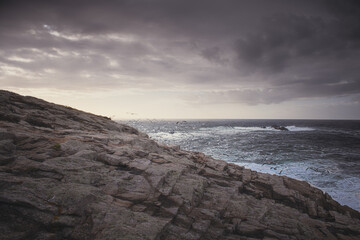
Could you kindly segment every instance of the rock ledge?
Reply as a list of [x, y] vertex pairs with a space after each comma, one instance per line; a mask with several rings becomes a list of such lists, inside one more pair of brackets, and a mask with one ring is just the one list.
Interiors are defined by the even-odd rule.
[[7, 91], [0, 91], [0, 239], [72, 240], [79, 239], [242, 239], [360, 239], [360, 213], [346, 206], [341, 206], [328, 195], [304, 182], [285, 177], [259, 173], [236, 165], [213, 159], [201, 153], [181, 150], [175, 147], [161, 146], [136, 129], [112, 121], [108, 118], [94, 115], [34, 98], [21, 96]]

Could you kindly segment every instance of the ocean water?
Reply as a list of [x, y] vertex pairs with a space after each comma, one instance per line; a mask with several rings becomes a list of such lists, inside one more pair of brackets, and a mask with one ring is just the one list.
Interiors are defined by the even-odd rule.
[[[160, 143], [168, 145], [179, 145], [182, 149], [200, 151], [215, 158], [240, 165], [253, 170], [266, 173], [288, 176], [297, 179], [306, 181], [328, 193], [336, 200], [343, 205], [347, 205], [354, 209], [360, 211], [360, 121], [324, 120], [199, 120], [162, 121], [156, 120], [149, 120], [143, 121], [134, 120], [124, 122], [146, 133], [153, 139]], [[284, 126], [290, 131], [275, 130], [272, 125]]]

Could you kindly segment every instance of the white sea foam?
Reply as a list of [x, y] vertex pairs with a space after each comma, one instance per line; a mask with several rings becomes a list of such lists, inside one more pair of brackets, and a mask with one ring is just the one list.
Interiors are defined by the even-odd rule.
[[[210, 137], [214, 135], [229, 135], [246, 133], [255, 132], [280, 132], [282, 131], [269, 126], [263, 127], [242, 127], [220, 126], [217, 127], [206, 127], [200, 128], [196, 130], [192, 130], [185, 132], [179, 131], [175, 129], [175, 130], [167, 132], [159, 131], [159, 132], [148, 134], [152, 137], [158, 140], [163, 141], [170, 141], [184, 139], [203, 137]], [[308, 131], [312, 131], [316, 129], [308, 127], [304, 127], [288, 126], [286, 127], [289, 131], [293, 132]]]
[[278, 130], [271, 127], [233, 127], [237, 130], [239, 130], [245, 132], [261, 131], [278, 131]]
[[290, 131], [312, 131], [316, 130], [314, 128], [306, 127], [302, 127], [290, 126], [286, 126], [286, 128]]
[[198, 129], [202, 132], [208, 132], [214, 134], [224, 134], [226, 135], [231, 134], [244, 133], [260, 131], [281, 131], [270, 127], [263, 127], [265, 128], [259, 127], [240, 127], [222, 126], [218, 126], [220, 127], [204, 128], [203, 128]]
[[316, 164], [307, 162], [295, 162], [284, 164], [261, 164], [245, 162], [233, 162], [236, 164], [247, 168], [253, 170], [264, 173], [280, 175], [285, 175], [292, 178], [306, 181], [312, 185], [331, 195], [334, 199], [344, 205], [347, 205], [358, 210], [360, 209], [360, 179], [356, 177], [344, 174], [334, 165], [327, 164], [327, 165]]
[[[270, 126], [258, 127], [242, 127], [220, 126], [218, 127], [214, 127], [200, 128], [199, 130], [203, 132], [210, 132], [217, 134], [224, 134], [239, 133], [243, 132], [245, 133], [249, 132], [264, 131], [281, 131]], [[308, 127], [287, 126], [286, 126], [286, 128], [290, 131], [295, 131], [293, 132], [300, 131], [313, 131], [316, 129]]]

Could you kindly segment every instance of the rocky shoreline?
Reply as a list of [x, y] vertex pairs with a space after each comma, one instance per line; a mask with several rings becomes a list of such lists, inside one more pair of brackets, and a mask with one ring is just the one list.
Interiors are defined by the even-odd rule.
[[185, 151], [175, 147], [161, 146], [134, 128], [112, 121], [108, 118], [87, 113], [31, 97], [26, 97], [6, 91], [0, 91], [0, 239], [52, 239], [214, 239], [360, 239], [360, 213], [335, 201], [327, 194], [305, 182], [286, 177], [260, 173], [195, 152]]

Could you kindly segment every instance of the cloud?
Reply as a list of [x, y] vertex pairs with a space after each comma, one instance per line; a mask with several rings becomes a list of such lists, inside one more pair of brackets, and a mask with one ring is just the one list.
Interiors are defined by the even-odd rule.
[[210, 47], [212, 48], [207, 48], [201, 51], [201, 56], [202, 56], [211, 62], [216, 64], [225, 65], [229, 63], [229, 59], [225, 58], [227, 57], [221, 56], [223, 55], [219, 47]]
[[138, 0], [100, 1], [71, 0], [57, 1], [0, 1], [0, 81], [3, 86], [44, 87], [63, 89], [113, 89], [136, 88], [204, 91], [199, 99], [196, 94], [187, 98], [197, 102], [241, 102], [249, 105], [275, 103], [296, 99], [352, 95], [360, 93], [360, 71], [358, 67], [360, 60], [360, 9], [358, 1], [325, 0], [281, 1], [222, 0], [177, 1], [173, 0], [142, 1]]
[[[324, 8], [336, 10], [336, 14], [330, 11], [328, 16], [310, 16], [291, 14], [278, 14], [264, 18], [259, 28], [254, 30], [236, 41], [234, 48], [237, 54], [236, 65], [240, 72], [247, 74], [259, 73], [270, 76], [267, 80], [271, 87], [283, 92], [280, 98], [276, 91], [272, 91], [266, 101], [271, 102], [279, 100], [284, 101], [295, 98], [331, 96], [337, 96], [347, 94], [355, 94], [360, 92], [360, 70], [357, 65], [360, 60], [359, 28], [360, 18], [359, 2], [330, 1]], [[263, 98], [259, 97], [258, 102], [261, 102]]]

